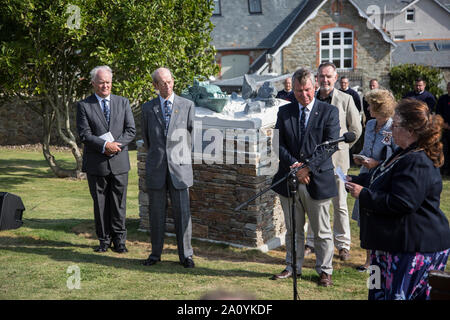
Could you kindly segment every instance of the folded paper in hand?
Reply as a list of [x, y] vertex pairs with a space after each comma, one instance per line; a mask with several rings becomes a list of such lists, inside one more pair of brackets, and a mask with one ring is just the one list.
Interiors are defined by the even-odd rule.
[[369, 158], [363, 155], [359, 154], [353, 154], [353, 158], [362, 160], [363, 161], [367, 161]]
[[343, 182], [347, 182], [346, 180], [346, 176], [343, 172], [341, 168], [339, 166], [335, 169], [335, 173], [338, 175], [339, 179], [343, 181]]
[[106, 141], [107, 142], [114, 142], [115, 140], [112, 134], [110, 133], [112, 132], [108, 132], [98, 137]]

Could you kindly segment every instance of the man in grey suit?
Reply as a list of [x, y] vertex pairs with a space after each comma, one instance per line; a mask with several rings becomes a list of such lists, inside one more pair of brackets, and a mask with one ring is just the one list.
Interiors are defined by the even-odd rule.
[[[321, 101], [326, 102], [338, 108], [339, 112], [340, 132], [340, 136], [347, 132], [352, 132], [356, 135], [356, 140], [350, 144], [342, 142], [338, 144], [338, 150], [332, 155], [332, 161], [335, 168], [340, 167], [345, 175], [350, 167], [349, 149], [360, 138], [362, 131], [362, 126], [358, 110], [351, 95], [342, 92], [334, 88], [336, 82], [338, 78], [336, 67], [332, 62], [323, 62], [318, 69], [318, 77], [320, 86], [320, 90], [316, 93], [316, 98]], [[350, 225], [347, 203], [347, 193], [345, 189], [345, 184], [335, 173], [335, 178], [338, 189], [338, 195], [332, 199], [333, 209], [333, 226], [334, 244], [339, 252], [339, 258], [343, 261], [350, 259], [350, 246], [351, 242]], [[314, 248], [314, 233], [309, 226], [308, 231], [305, 252], [305, 256], [309, 254]]]
[[191, 242], [192, 228], [189, 197], [189, 189], [193, 184], [193, 175], [191, 157], [191, 134], [193, 130], [193, 124], [195, 113], [195, 107], [193, 102], [178, 96], [173, 92], [174, 80], [173, 76], [169, 69], [159, 67], [152, 75], [153, 85], [159, 92], [158, 97], [144, 104], [142, 108], [142, 129], [145, 146], [148, 150], [146, 162], [146, 182], [150, 205], [150, 222], [152, 251], [148, 258], [142, 263], [148, 267], [160, 261], [164, 242], [167, 201], [167, 191], [170, 195], [173, 215], [174, 216], [179, 259], [184, 268], [193, 268], [195, 264], [192, 258], [193, 252]]
[[98, 252], [106, 252], [113, 242], [115, 252], [123, 253], [128, 251], [125, 244], [127, 232], [125, 224], [126, 214], [126, 198], [128, 179], [128, 173], [130, 166], [128, 151], [128, 146], [133, 140], [135, 136], [135, 125], [134, 120], [128, 99], [111, 94], [112, 80], [112, 70], [107, 66], [98, 66], [91, 71], [91, 80], [95, 93], [77, 104], [77, 128], [81, 141], [84, 145], [82, 171], [86, 172], [90, 191], [94, 204], [94, 216], [97, 236], [100, 242], [100, 246], [94, 250]]

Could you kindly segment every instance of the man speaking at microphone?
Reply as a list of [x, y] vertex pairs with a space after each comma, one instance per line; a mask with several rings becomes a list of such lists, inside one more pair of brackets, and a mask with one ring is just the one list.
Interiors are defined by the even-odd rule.
[[[343, 143], [339, 144], [338, 150], [332, 155], [332, 161], [335, 168], [340, 167], [343, 173], [346, 175], [350, 167], [350, 161], [349, 150], [360, 136], [362, 131], [362, 128], [358, 110], [355, 105], [352, 96], [334, 89], [338, 76], [335, 65], [330, 62], [323, 62], [318, 69], [318, 78], [320, 85], [320, 89], [316, 95], [316, 99], [330, 104], [338, 108], [340, 125], [340, 136], [348, 131], [354, 133], [356, 137], [352, 144]], [[347, 194], [344, 181], [340, 180], [337, 174], [335, 174], [335, 180], [338, 190], [338, 195], [332, 199], [333, 209], [333, 227], [334, 245], [337, 249], [339, 253], [339, 258], [343, 261], [350, 259], [350, 250], [351, 240], [349, 216], [347, 204]], [[308, 230], [305, 251], [305, 255], [315, 247], [314, 239], [316, 234], [309, 227]]]
[[[296, 236], [297, 250], [296, 272], [300, 276], [304, 257], [304, 248], [305, 238], [304, 234], [305, 214], [307, 215], [315, 235], [316, 253], [316, 264], [315, 268], [319, 275], [319, 286], [332, 286], [332, 276], [333, 240], [330, 222], [329, 209], [332, 197], [337, 196], [337, 188], [334, 177], [334, 169], [331, 157], [326, 159], [318, 166], [306, 166], [297, 172], [299, 183], [296, 195], [296, 212], [294, 212], [296, 220], [296, 234], [292, 235], [292, 218], [287, 183], [280, 183], [272, 189], [278, 193], [284, 214], [286, 227], [286, 268], [279, 274], [272, 276], [273, 280], [284, 279], [292, 276], [292, 237]], [[315, 81], [314, 74], [310, 71], [305, 69], [298, 69], [293, 76], [293, 89], [297, 102], [280, 107], [275, 128], [279, 131], [279, 169], [273, 181], [278, 181], [288, 174], [292, 168], [299, 167], [313, 154], [316, 146], [327, 141], [338, 139], [340, 130], [338, 108], [314, 98], [314, 87]]]

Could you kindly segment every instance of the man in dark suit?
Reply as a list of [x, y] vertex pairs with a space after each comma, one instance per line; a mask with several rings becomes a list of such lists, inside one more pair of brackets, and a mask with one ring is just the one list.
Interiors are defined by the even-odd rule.
[[447, 82], [447, 94], [444, 94], [439, 97], [436, 107], [436, 114], [441, 115], [444, 120], [443, 130], [442, 135], [442, 141], [444, 149], [444, 160], [445, 160], [444, 164], [441, 168], [441, 174], [450, 176], [450, 82]]
[[[365, 120], [364, 125], [370, 120], [375, 118], [373, 118], [371, 117], [369, 109], [369, 105], [364, 96], [363, 98], [363, 111], [365, 116]], [[380, 87], [377, 79], [371, 79], [369, 82], [369, 90], [372, 90], [377, 89]], [[361, 135], [364, 136], [364, 133]]]
[[77, 128], [81, 141], [84, 145], [82, 171], [87, 173], [87, 176], [90, 192], [94, 202], [94, 213], [96, 233], [100, 243], [99, 247], [94, 250], [98, 252], [106, 252], [112, 243], [116, 252], [123, 253], [128, 251], [125, 244], [127, 232], [125, 223], [126, 217], [126, 196], [128, 180], [128, 173], [130, 166], [128, 151], [128, 146], [133, 140], [135, 136], [135, 125], [134, 120], [128, 99], [111, 94], [112, 80], [112, 71], [107, 65], [94, 68], [91, 72], [91, 81], [95, 93], [77, 104]]
[[436, 99], [433, 94], [425, 90], [426, 88], [426, 81], [422, 78], [420, 77], [415, 80], [414, 89], [414, 90], [407, 93], [403, 98], [410, 98], [419, 100], [425, 102], [428, 106], [430, 112], [435, 112]]
[[295, 97], [292, 90], [292, 80], [289, 76], [289, 78], [286, 78], [284, 82], [284, 89], [278, 92], [276, 96], [276, 98], [283, 99], [291, 102], [295, 102]]
[[[294, 93], [298, 103], [293, 103], [280, 107], [275, 128], [279, 131], [279, 169], [273, 180], [277, 181], [286, 175], [292, 168], [300, 166], [310, 157], [317, 145], [329, 140], [338, 138], [340, 129], [338, 108], [329, 104], [315, 99], [314, 81], [314, 74], [304, 69], [299, 69], [293, 74]], [[316, 270], [320, 276], [319, 285], [324, 286], [332, 286], [332, 281], [333, 235], [331, 230], [329, 210], [331, 198], [338, 194], [334, 174], [334, 169], [331, 157], [322, 162], [319, 166], [308, 166], [298, 171], [297, 176], [300, 182], [296, 196], [296, 228], [297, 258], [296, 265], [298, 274], [300, 275], [304, 257], [304, 248], [305, 238], [304, 234], [305, 214], [307, 215], [315, 235], [316, 253]], [[273, 188], [279, 195], [284, 214], [287, 231], [286, 236], [286, 268], [279, 274], [275, 275], [271, 278], [275, 280], [291, 277], [293, 272], [292, 267], [291, 245], [292, 241], [291, 211], [286, 183], [282, 183]]]
[[358, 93], [350, 87], [349, 81], [348, 77], [344, 76], [342, 76], [340, 80], [340, 91], [341, 91], [350, 95], [351, 95], [355, 104], [355, 105], [359, 112], [361, 112], [361, 98]]
[[191, 159], [191, 134], [193, 130], [193, 124], [195, 113], [195, 107], [193, 102], [178, 96], [173, 91], [174, 80], [171, 71], [165, 68], [159, 68], [152, 74], [153, 84], [159, 92], [158, 97], [144, 104], [142, 108], [142, 129], [145, 146], [148, 150], [146, 162], [146, 182], [150, 205], [150, 220], [152, 251], [147, 260], [142, 263], [148, 267], [160, 261], [164, 242], [167, 200], [167, 192], [169, 192], [175, 224], [179, 259], [184, 268], [193, 268], [195, 264], [192, 258], [193, 252], [191, 244], [192, 227], [189, 198], [189, 187], [193, 185], [193, 175]]

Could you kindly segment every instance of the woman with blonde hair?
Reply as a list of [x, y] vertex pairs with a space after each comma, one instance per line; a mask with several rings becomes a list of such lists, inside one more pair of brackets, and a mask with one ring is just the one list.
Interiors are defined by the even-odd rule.
[[[368, 110], [372, 119], [367, 122], [365, 132], [363, 150], [358, 154], [353, 155], [355, 164], [361, 165], [360, 173], [366, 173], [377, 166], [392, 154], [396, 146], [392, 138], [392, 118], [396, 104], [395, 98], [390, 91], [383, 89], [374, 89], [364, 96], [368, 104]], [[352, 218], [357, 221], [359, 226], [359, 202], [356, 198], [352, 214]], [[370, 251], [367, 249], [365, 265], [358, 266], [357, 270], [362, 272], [368, 269], [370, 262]]]
[[450, 249], [450, 233], [449, 222], [440, 208], [440, 197], [442, 190], [442, 180], [439, 169], [444, 161], [442, 143], [440, 142], [443, 120], [440, 115], [432, 115], [425, 102], [405, 98], [396, 107], [392, 125], [393, 138], [399, 148], [372, 172], [347, 177], [346, 187], [354, 198], [359, 199], [361, 234], [361, 247], [371, 250], [371, 268], [379, 279], [380, 286], [373, 285], [369, 289], [369, 299], [381, 300], [402, 299], [406, 300], [421, 299], [429, 299], [431, 290], [428, 275], [431, 270], [445, 270]]

